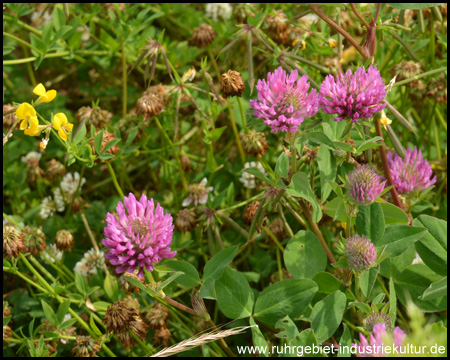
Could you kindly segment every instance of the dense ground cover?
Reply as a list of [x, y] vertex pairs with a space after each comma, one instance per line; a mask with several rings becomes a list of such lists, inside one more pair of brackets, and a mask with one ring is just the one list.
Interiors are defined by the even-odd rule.
[[112, 4], [3, 4], [3, 356], [142, 356], [147, 355], [238, 356], [287, 354], [286, 345], [294, 347], [293, 356], [308, 352], [307, 347], [353, 346], [353, 354], [363, 355], [377, 346], [388, 356], [392, 345], [433, 356], [446, 356], [447, 328], [447, 4]]

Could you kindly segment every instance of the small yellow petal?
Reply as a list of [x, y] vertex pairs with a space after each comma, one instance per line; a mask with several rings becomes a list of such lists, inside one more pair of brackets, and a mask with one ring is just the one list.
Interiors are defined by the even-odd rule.
[[53, 124], [53, 128], [56, 130], [60, 130], [62, 126], [63, 126], [68, 123], [68, 121], [66, 115], [63, 113], [56, 113], [58, 114], [54, 115]]
[[46, 92], [45, 96], [43, 96], [43, 102], [45, 102], [47, 103], [52, 101], [56, 96], [57, 95], [57, 91], [55, 90], [50, 90]]
[[21, 119], [25, 119], [30, 116], [32, 117], [36, 117], [36, 112], [32, 105], [29, 105], [31, 104], [24, 102], [26, 103], [23, 103], [17, 108], [16, 113], [17, 118], [23, 120]]
[[74, 125], [70, 123], [66, 123], [68, 124], [64, 125], [64, 129], [69, 132], [71, 132], [73, 128]]
[[21, 121], [20, 126], [20, 130], [26, 130], [28, 127], [28, 121], [29, 120], [25, 119]]
[[336, 40], [332, 39], [330, 39], [329, 38], [328, 43], [331, 48], [337, 47], [338, 44]]
[[33, 89], [33, 93], [39, 96], [43, 96], [43, 98], [46, 94], [46, 90], [43, 84], [41, 83], [40, 83]]
[[61, 128], [58, 132], [58, 133], [62, 140], [63, 139], [65, 141], [67, 141], [67, 135], [63, 129]]

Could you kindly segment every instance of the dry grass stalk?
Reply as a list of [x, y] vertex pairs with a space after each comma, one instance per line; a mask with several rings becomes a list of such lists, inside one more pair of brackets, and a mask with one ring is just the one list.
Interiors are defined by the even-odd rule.
[[155, 354], [150, 357], [167, 357], [179, 353], [190, 350], [198, 346], [211, 342], [216, 341], [223, 338], [234, 335], [239, 334], [252, 327], [258, 325], [248, 326], [238, 327], [231, 329], [220, 331], [216, 330], [206, 333], [202, 334], [198, 334], [192, 337], [170, 347], [166, 348]]

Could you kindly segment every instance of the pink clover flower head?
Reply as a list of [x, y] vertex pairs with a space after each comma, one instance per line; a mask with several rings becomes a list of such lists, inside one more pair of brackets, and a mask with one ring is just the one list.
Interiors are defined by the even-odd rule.
[[303, 75], [298, 80], [298, 71], [294, 70], [288, 76], [285, 70], [280, 66], [272, 73], [268, 73], [267, 80], [258, 80], [256, 88], [258, 91], [258, 99], [249, 101], [250, 106], [254, 109], [254, 115], [263, 120], [266, 125], [270, 126], [273, 132], [296, 132], [303, 121], [305, 117], [312, 117], [318, 112], [319, 106], [319, 95], [315, 89], [312, 89], [308, 95], [309, 84], [307, 75]]
[[348, 182], [347, 189], [349, 197], [357, 204], [366, 206], [372, 204], [381, 193], [385, 187], [385, 183], [372, 166], [365, 164], [355, 168], [355, 169], [348, 174]]
[[405, 159], [401, 158], [398, 154], [389, 153], [387, 154], [388, 162], [393, 182], [398, 192], [402, 194], [405, 194], [417, 191], [422, 191], [436, 183], [436, 176], [433, 177], [433, 172], [430, 164], [422, 156], [421, 151], [417, 151], [417, 146], [413, 149], [409, 148], [405, 151]]
[[398, 327], [394, 329], [393, 333], [387, 333], [385, 324], [380, 323], [373, 326], [373, 334], [369, 334], [369, 341], [360, 333], [360, 344], [352, 344], [357, 347], [358, 353], [358, 357], [384, 357], [388, 356], [383, 352], [383, 346], [390, 346], [394, 345], [399, 347], [403, 346], [406, 335], [403, 330]]
[[358, 68], [354, 75], [350, 69], [343, 75], [342, 73], [335, 78], [333, 75], [327, 75], [320, 89], [320, 104], [322, 112], [329, 114], [339, 114], [333, 119], [339, 122], [345, 119], [350, 119], [355, 122], [362, 118], [368, 119], [372, 118], [374, 113], [382, 110], [387, 104], [381, 104], [387, 93], [379, 71], [376, 67], [371, 65], [366, 74], [365, 67]]
[[354, 271], [359, 273], [367, 270], [373, 266], [376, 260], [377, 254], [376, 249], [370, 239], [363, 235], [358, 235], [356, 234], [346, 240], [345, 247], [345, 251], [348, 262], [349, 267]]
[[171, 214], [164, 214], [164, 210], [158, 202], [155, 207], [153, 199], [148, 200], [144, 193], [138, 201], [131, 192], [128, 197], [125, 197], [123, 203], [119, 202], [116, 208], [118, 217], [108, 212], [106, 219], [107, 225], [104, 230], [105, 237], [102, 241], [103, 245], [108, 248], [105, 256], [115, 268], [116, 273], [120, 274], [126, 272], [132, 273], [138, 269], [137, 277], [143, 277], [144, 268], [151, 272], [154, 268], [155, 264], [159, 263], [163, 258], [171, 258], [176, 255], [176, 251], [171, 251], [170, 247], [172, 240], [174, 226]]

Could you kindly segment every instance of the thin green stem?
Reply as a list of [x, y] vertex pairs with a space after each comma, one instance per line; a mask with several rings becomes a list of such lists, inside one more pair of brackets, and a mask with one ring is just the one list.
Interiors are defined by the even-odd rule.
[[8, 37], [33, 50], [40, 54], [42, 54], [42, 51], [32, 45], [26, 41], [23, 40], [17, 37], [16, 36], [6, 32], [3, 32], [3, 36], [4, 36]]
[[418, 75], [411, 77], [395, 83], [392, 87], [404, 85], [419, 79], [438, 73], [441, 73], [447, 71], [447, 67], [442, 67], [440, 68], [428, 71]]
[[239, 106], [241, 117], [242, 125], [245, 132], [247, 131], [246, 124], [246, 120], [243, 107], [242, 101], [240, 97], [238, 96], [237, 95], [237, 99]]
[[[38, 57], [30, 57], [26, 58], [13, 60], [3, 60], [3, 66], [14, 65], [22, 64], [35, 61]], [[45, 59], [50, 58], [55, 58], [62, 57], [70, 55], [70, 51], [62, 51], [64, 52], [60, 52], [51, 54], [46, 54], [44, 57]]]
[[229, 107], [230, 120], [232, 129], [235, 136], [236, 142], [240, 155], [242, 163], [245, 164], [245, 155], [240, 139], [239, 133], [237, 128], [236, 123], [234, 116], [233, 108], [231, 107]]
[[121, 41], [121, 49], [122, 55], [121, 53], [122, 63], [122, 83], [123, 87], [122, 104], [122, 116], [124, 119], [127, 114], [127, 65], [125, 49], [124, 39], [122, 36]]
[[270, 236], [270, 237], [274, 242], [276, 246], [280, 249], [282, 253], [284, 253], [284, 249], [280, 242], [279, 242], [277, 238], [270, 229], [269, 229], [265, 226], [261, 228]]
[[213, 63], [214, 71], [215, 69], [219, 82], [221, 78], [221, 74], [217, 63], [213, 54], [210, 46], [207, 47], [208, 54], [211, 60], [212, 65]]
[[27, 277], [19, 271], [15, 271], [11, 268], [3, 267], [3, 271], [5, 272], [9, 272], [18, 276], [35, 287], [41, 291], [45, 293], [48, 291], [42, 287], [38, 284], [33, 281]]
[[355, 274], [355, 290], [358, 301], [362, 302], [362, 298], [360, 290], [360, 282], [359, 275]]
[[108, 169], [111, 175], [112, 180], [117, 191], [119, 195], [123, 198], [124, 198], [124, 194], [121, 189], [116, 177], [115, 173], [110, 161], [107, 162]]

